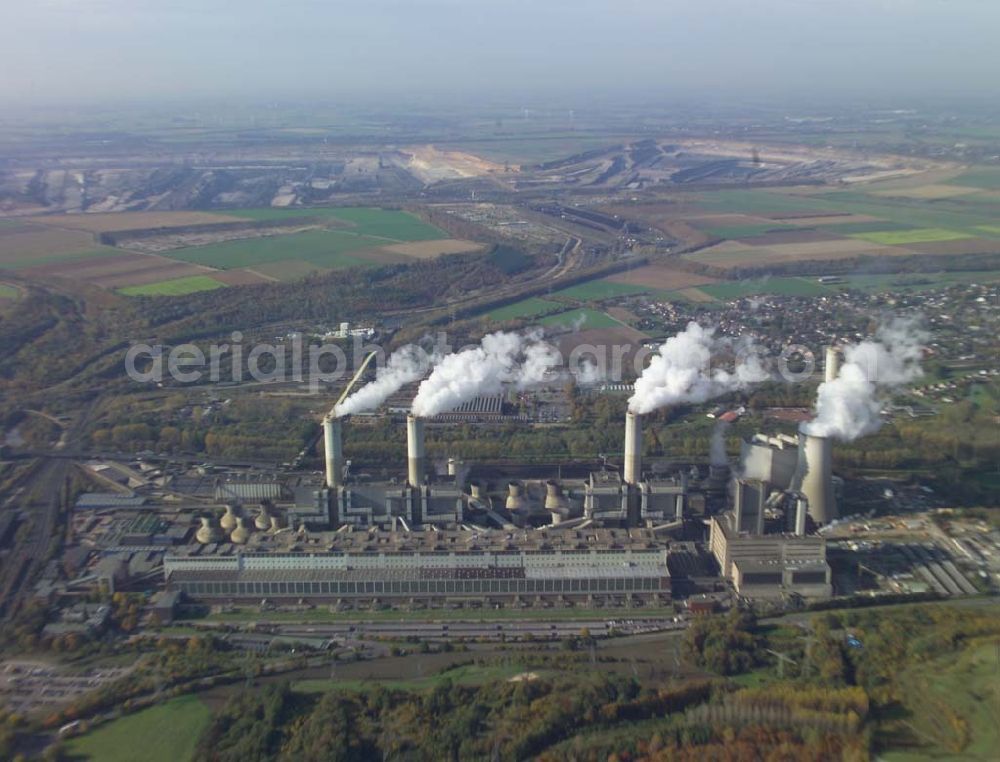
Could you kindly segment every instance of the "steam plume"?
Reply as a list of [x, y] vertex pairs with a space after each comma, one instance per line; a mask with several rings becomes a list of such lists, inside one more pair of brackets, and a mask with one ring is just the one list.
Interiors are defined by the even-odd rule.
[[429, 370], [439, 358], [436, 354], [429, 354], [420, 347], [413, 345], [406, 345], [393, 353], [383, 367], [379, 369], [375, 380], [361, 388], [335, 407], [334, 415], [338, 417], [376, 409], [380, 405], [390, 396], [407, 384], [420, 380]]
[[430, 376], [421, 383], [412, 406], [413, 415], [427, 417], [452, 410], [459, 405], [481, 395], [499, 394], [508, 384], [522, 390], [545, 381], [553, 369], [561, 364], [561, 355], [555, 347], [543, 341], [538, 331], [524, 336], [514, 333], [498, 332], [485, 336], [480, 345], [446, 356], [439, 361]]
[[712, 434], [710, 445], [710, 464], [715, 466], [728, 464], [725, 437], [728, 424], [723, 421], [717, 421]]
[[[659, 349], [635, 385], [635, 391], [629, 402], [629, 410], [642, 415], [670, 404], [702, 402], [725, 393], [738, 390], [767, 379], [769, 375], [754, 352], [752, 343], [746, 340], [739, 342], [715, 338], [713, 329], [703, 327], [692, 321], [684, 331], [668, 339]], [[735, 350], [739, 358], [734, 372], [710, 368], [712, 354], [723, 349]]]
[[877, 341], [868, 341], [849, 346], [844, 350], [845, 360], [836, 379], [821, 384], [817, 393], [816, 414], [813, 420], [801, 426], [804, 432], [814, 436], [833, 437], [846, 442], [879, 430], [882, 422], [879, 415], [882, 405], [879, 395], [880, 389], [889, 389], [911, 381], [922, 373], [919, 363], [922, 343], [926, 338], [926, 333], [918, 328], [915, 320], [897, 319], [879, 329], [876, 335]]

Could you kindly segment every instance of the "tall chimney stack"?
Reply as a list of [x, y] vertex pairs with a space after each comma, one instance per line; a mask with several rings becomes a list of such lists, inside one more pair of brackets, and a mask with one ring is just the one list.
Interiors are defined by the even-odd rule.
[[809, 435], [800, 431], [799, 438], [799, 454], [797, 468], [793, 483], [794, 488], [805, 496], [808, 502], [808, 513], [817, 524], [827, 524], [839, 516], [834, 495], [832, 472], [832, 441], [828, 438]]
[[424, 443], [424, 420], [408, 414], [407, 421], [408, 476], [408, 484], [412, 487], [421, 487], [425, 481], [425, 463], [426, 459]]
[[801, 495], [795, 497], [795, 510], [794, 533], [798, 536], [805, 536], [807, 523], [806, 520], [808, 508], [808, 500]]
[[630, 411], [626, 413], [625, 436], [624, 472], [624, 483], [631, 485], [637, 485], [641, 482], [642, 468], [641, 450], [642, 446], [642, 418], [638, 415]]
[[326, 417], [323, 421], [326, 479], [326, 486], [331, 489], [342, 486], [344, 466], [344, 459], [342, 439], [342, 425], [340, 419], [332, 417]]
[[840, 365], [840, 356], [837, 347], [831, 345], [826, 347], [825, 353], [824, 382], [830, 382], [836, 379], [839, 373]]

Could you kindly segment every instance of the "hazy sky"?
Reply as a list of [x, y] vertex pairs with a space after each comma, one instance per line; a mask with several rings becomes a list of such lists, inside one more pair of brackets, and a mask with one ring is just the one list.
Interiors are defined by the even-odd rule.
[[1000, 63], [1000, 0], [0, 0], [0, 99], [38, 101], [190, 96], [333, 97], [355, 93], [392, 96], [401, 92], [541, 96], [561, 91], [600, 95], [619, 88], [686, 94], [708, 88], [719, 94], [827, 92], [839, 95], [919, 95], [997, 93]]

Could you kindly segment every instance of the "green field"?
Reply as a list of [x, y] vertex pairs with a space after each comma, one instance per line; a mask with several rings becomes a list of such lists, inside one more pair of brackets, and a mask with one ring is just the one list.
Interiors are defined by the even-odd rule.
[[814, 296], [831, 294], [836, 292], [831, 287], [821, 284], [814, 279], [791, 277], [777, 277], [716, 283], [707, 285], [699, 286], [698, 290], [711, 296], [719, 301], [726, 301], [747, 296], [768, 294], [798, 296]]
[[481, 666], [470, 664], [442, 671], [430, 676], [422, 678], [394, 680], [355, 680], [313, 679], [298, 681], [292, 684], [292, 690], [301, 693], [324, 693], [332, 690], [345, 691], [361, 691], [370, 690], [374, 684], [389, 690], [399, 690], [415, 692], [435, 687], [447, 680], [455, 684], [470, 686], [478, 686], [489, 682], [508, 680], [526, 671], [523, 667], [514, 665], [490, 666]]
[[93, 760], [97, 762], [133, 762], [138, 759], [148, 762], [181, 762], [192, 758], [199, 738], [211, 721], [210, 709], [195, 696], [180, 696], [164, 703], [112, 721], [85, 735], [70, 740], [65, 746], [71, 757]]
[[567, 328], [579, 325], [579, 330], [588, 330], [621, 327], [623, 324], [602, 312], [586, 308], [582, 308], [553, 315], [540, 319], [538, 323], [547, 327], [562, 327]]
[[851, 234], [849, 237], [867, 241], [871, 243], [885, 245], [901, 245], [966, 239], [974, 236], [970, 234], [937, 228], [918, 228], [914, 229], [889, 231], [879, 231]]
[[604, 280], [594, 280], [555, 292], [553, 295], [584, 302], [593, 301], [599, 301], [619, 297], [647, 293], [654, 289], [635, 285], [618, 283]]
[[[915, 292], [954, 284], [989, 283], [1000, 281], [1000, 271], [958, 271], [954, 272], [862, 275], [845, 276], [846, 285], [854, 289], [873, 291], [885, 290]], [[830, 288], [837, 288], [838, 284], [833, 284]]]
[[948, 181], [949, 185], [978, 187], [987, 190], [1000, 190], [1000, 167], [981, 167], [962, 174]]
[[223, 269], [246, 267], [289, 259], [303, 260], [317, 267], [333, 269], [369, 265], [365, 259], [353, 256], [349, 253], [384, 246], [386, 241], [349, 232], [316, 230], [287, 235], [232, 241], [207, 246], [187, 248], [169, 252], [171, 258]]
[[702, 195], [698, 198], [698, 205], [712, 211], [757, 214], [796, 212], [815, 212], [821, 215], [825, 210], [824, 205], [807, 196], [793, 196], [761, 190], [723, 190]]
[[777, 222], [768, 224], [754, 224], [710, 227], [705, 228], [705, 232], [717, 238], [729, 239], [750, 238], [767, 234], [772, 232], [793, 229], [786, 225]]
[[[880, 755], [881, 759], [899, 762], [906, 760], [994, 760], [1000, 743], [1000, 662], [997, 643], [989, 643], [970, 648], [957, 655], [952, 655], [909, 670], [901, 676], [905, 708], [912, 714], [906, 723], [917, 730], [917, 735], [927, 746], [919, 750], [893, 751], [891, 742], [888, 750]], [[955, 747], [956, 730], [935, 710], [942, 706], [966, 723], [968, 739], [959, 752]]]
[[0, 299], [9, 300], [13, 300], [18, 298], [20, 294], [19, 289], [4, 283], [0, 283]]
[[[712, 211], [728, 213], [763, 214], [795, 212], [807, 212], [817, 214], [846, 213], [872, 216], [880, 219], [883, 223], [872, 223], [873, 230], [884, 231], [890, 228], [885, 223], [912, 229], [937, 231], [978, 236], [992, 231], [978, 229], [994, 222], [997, 216], [998, 204], [988, 204], [981, 201], [966, 201], [963, 197], [933, 201], [913, 198], [891, 198], [872, 195], [860, 190], [831, 191], [814, 195], [794, 195], [762, 190], [724, 190], [700, 195], [697, 203], [701, 208]], [[823, 228], [839, 234], [851, 229], [830, 224]], [[952, 240], [954, 239], [933, 237], [925, 240]], [[1000, 237], [1000, 233], [995, 232], [989, 237]], [[853, 228], [856, 223], [845, 223]]]
[[120, 249], [109, 247], [100, 248], [69, 252], [33, 255], [29, 257], [7, 257], [0, 255], [0, 269], [20, 269], [51, 264], [74, 262], [95, 257], [103, 257], [124, 255], [128, 253]]
[[118, 292], [127, 296], [176, 296], [222, 288], [226, 285], [208, 276], [197, 275], [120, 288]]
[[559, 303], [539, 298], [532, 297], [494, 310], [484, 316], [488, 320], [499, 322], [528, 318], [553, 311], [561, 307]]
[[333, 208], [269, 208], [227, 211], [227, 214], [259, 221], [271, 221], [299, 217], [307, 217], [338, 220], [348, 224], [351, 231], [360, 235], [391, 239], [398, 242], [404, 242], [441, 239], [450, 237], [439, 229], [421, 220], [413, 214], [399, 210], [389, 210], [366, 207], [335, 207]]

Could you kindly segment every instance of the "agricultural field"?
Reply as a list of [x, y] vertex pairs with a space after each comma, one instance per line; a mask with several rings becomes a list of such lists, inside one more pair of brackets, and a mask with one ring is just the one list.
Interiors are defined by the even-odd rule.
[[96, 255], [20, 269], [21, 274], [45, 281], [57, 279], [65, 283], [91, 283], [100, 287], [113, 289], [191, 276], [203, 275], [211, 271], [206, 268], [155, 255], [139, 254], [113, 249], [109, 255]]
[[861, 256], [899, 256], [913, 253], [902, 247], [880, 246], [856, 239], [840, 238], [827, 241], [799, 244], [782, 244], [771, 246], [753, 246], [742, 242], [726, 241], [715, 246], [685, 255], [688, 260], [724, 268], [763, 266], [812, 260], [824, 261], [855, 258]]
[[712, 283], [717, 279], [708, 276], [675, 269], [659, 264], [653, 264], [622, 273], [617, 273], [605, 279], [604, 283], [615, 283], [641, 287], [644, 291], [667, 292]]
[[652, 289], [644, 286], [628, 283], [616, 282], [609, 280], [594, 280], [555, 292], [554, 296], [583, 302], [600, 301], [617, 297], [634, 295], [647, 292]]
[[196, 697], [188, 695], [172, 699], [164, 703], [112, 721], [66, 743], [67, 750], [72, 758], [91, 760], [98, 762], [131, 762], [140, 757], [146, 762], [183, 762], [192, 758], [199, 738], [209, 725], [211, 718], [210, 708]]
[[432, 259], [445, 254], [457, 254], [481, 251], [485, 245], [472, 241], [453, 239], [440, 239], [385, 245], [381, 250], [391, 254], [396, 254], [405, 259]]
[[95, 233], [161, 228], [181, 227], [239, 221], [243, 219], [226, 213], [187, 211], [169, 212], [133, 212], [47, 215], [27, 218], [29, 220], [48, 227], [63, 228]]
[[12, 301], [17, 299], [20, 295], [20, 290], [14, 286], [4, 283], [0, 283], [0, 301]]
[[[845, 277], [846, 285], [855, 289], [870, 291], [888, 290], [911, 292], [917, 292], [949, 285], [993, 283], [1000, 281], [1000, 271], [959, 271], [953, 272], [901, 274], [855, 275]], [[830, 288], [839, 288], [837, 284]]]
[[563, 306], [559, 303], [540, 298], [533, 297], [499, 308], [488, 313], [484, 316], [488, 321], [500, 322], [530, 318], [553, 311]]
[[771, 222], [769, 223], [735, 225], [709, 226], [705, 228], [706, 232], [714, 237], [728, 239], [751, 238], [781, 231], [783, 225], [778, 222]]
[[69, 261], [95, 256], [106, 256], [116, 254], [117, 250], [97, 244], [93, 236], [86, 232], [43, 227], [35, 225], [18, 225], [0, 227], [0, 269], [20, 269], [37, 265]]
[[226, 287], [223, 283], [211, 277], [202, 275], [197, 275], [126, 287], [118, 289], [119, 293], [128, 296], [177, 296]]
[[787, 278], [766, 278], [725, 282], [720, 282], [700, 287], [696, 289], [716, 300], [725, 301], [756, 295], [822, 296], [836, 293], [836, 288], [819, 283], [814, 279], [791, 277]]
[[949, 181], [951, 183], [958, 186], [971, 186], [985, 190], [1000, 190], [1000, 167], [982, 167], [975, 168], [961, 174]]
[[913, 229], [875, 231], [864, 233], [855, 233], [851, 237], [881, 245], [901, 245], [959, 240], [973, 237], [966, 233], [934, 228]]
[[236, 217], [261, 221], [283, 220], [296, 217], [308, 217], [343, 223], [346, 229], [360, 235], [400, 242], [426, 241], [442, 239], [448, 237], [441, 230], [421, 220], [417, 216], [405, 211], [363, 207], [338, 207], [336, 208], [302, 208], [290, 209], [274, 208], [235, 210], [228, 213]]
[[[3, 220], [0, 226], [0, 269], [13, 269], [38, 280], [60, 279], [64, 283], [88, 283], [134, 295], [191, 293], [191, 289], [204, 290], [212, 279], [213, 287], [298, 279], [308, 274], [345, 268], [404, 263], [446, 254], [481, 251], [481, 243], [449, 239], [444, 232], [406, 211], [363, 207], [303, 209], [255, 209], [220, 212], [138, 212], [41, 215], [23, 220]], [[250, 221], [282, 221], [302, 219], [304, 226], [269, 229], [253, 237], [237, 238], [225, 229], [216, 235], [203, 229], [184, 238], [183, 227]], [[127, 237], [118, 248], [98, 244], [101, 233], [157, 229], [179, 241], [180, 248], [142, 249], [143, 241], [151, 246], [154, 239], [137, 239], [136, 250], [129, 250]]]
[[880, 183], [860, 184], [844, 190], [816, 189], [738, 189], [699, 194], [695, 203], [702, 213], [674, 204], [674, 214], [683, 215], [706, 234], [725, 239], [722, 244], [684, 255], [693, 261], [725, 268], [769, 265], [811, 260], [824, 261], [876, 256], [952, 255], [1000, 253], [1000, 227], [994, 222], [1000, 215], [1000, 170], [986, 168], [963, 174], [952, 171], [938, 171]]
[[351, 253], [379, 247], [383, 242], [351, 232], [327, 230], [317, 230], [281, 236], [234, 241], [173, 251], [169, 253], [171, 258], [221, 269], [248, 267], [286, 260], [305, 261], [319, 268], [332, 269], [369, 265], [369, 261], [360, 257], [351, 256]]
[[537, 322], [543, 326], [553, 328], [572, 328], [579, 331], [620, 327], [621, 323], [603, 312], [586, 308], [580, 308], [542, 318]]

